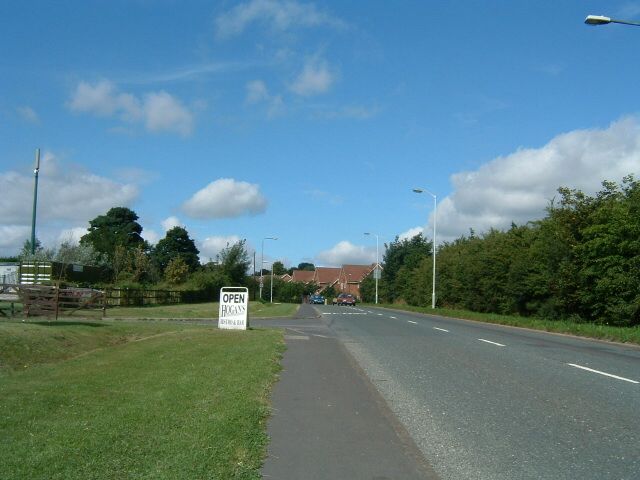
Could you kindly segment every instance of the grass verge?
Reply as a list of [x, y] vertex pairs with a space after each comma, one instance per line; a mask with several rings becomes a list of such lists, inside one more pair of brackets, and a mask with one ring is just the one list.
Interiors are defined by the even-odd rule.
[[53, 479], [205, 479], [257, 479], [267, 443], [265, 422], [268, 415], [268, 395], [279, 368], [279, 361], [283, 348], [282, 333], [274, 330], [222, 331], [204, 326], [163, 323], [126, 323], [122, 322], [27, 324], [2, 322], [0, 326], [0, 436], [0, 479], [40, 478]]
[[[107, 315], [108, 318], [209, 318], [218, 318], [219, 304], [215, 302], [209, 303], [186, 304], [168, 305], [159, 305], [139, 307], [118, 307], [107, 309]], [[286, 317], [294, 314], [299, 305], [295, 304], [276, 304], [256, 302], [249, 302], [249, 317]]]
[[640, 326], [632, 327], [619, 327], [599, 324], [581, 323], [559, 320], [548, 320], [536, 318], [482, 313], [451, 309], [438, 308], [434, 310], [429, 307], [419, 307], [406, 305], [386, 304], [380, 304], [381, 307], [447, 317], [457, 318], [504, 325], [521, 327], [551, 332], [568, 334], [590, 338], [626, 343], [640, 344]]

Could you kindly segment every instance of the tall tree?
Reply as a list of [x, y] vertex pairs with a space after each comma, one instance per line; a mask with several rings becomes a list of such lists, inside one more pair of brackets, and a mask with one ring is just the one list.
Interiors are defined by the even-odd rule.
[[137, 214], [129, 208], [123, 207], [113, 207], [104, 215], [100, 215], [89, 222], [90, 226], [87, 233], [80, 240], [80, 245], [91, 245], [100, 256], [103, 261], [111, 262], [114, 256], [117, 245], [129, 250], [145, 244], [141, 236], [142, 226], [137, 222], [138, 218]]
[[245, 284], [245, 278], [251, 263], [251, 259], [245, 247], [245, 240], [241, 240], [232, 245], [228, 245], [219, 253], [220, 266], [224, 274], [228, 277], [232, 284], [231, 286], [239, 286]]
[[285, 268], [283, 263], [281, 261], [277, 261], [273, 263], [273, 271], [274, 275], [283, 275], [288, 272], [286, 268]]
[[193, 272], [200, 266], [199, 257], [199, 251], [185, 228], [178, 226], [168, 230], [165, 237], [159, 241], [153, 250], [152, 258], [161, 272], [164, 272], [171, 260], [177, 258], [181, 258], [187, 267], [189, 272]]

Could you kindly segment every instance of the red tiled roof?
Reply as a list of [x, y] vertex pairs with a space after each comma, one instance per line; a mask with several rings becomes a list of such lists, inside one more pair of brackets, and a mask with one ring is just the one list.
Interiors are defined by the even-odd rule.
[[297, 270], [293, 270], [292, 281], [299, 282], [310, 283], [314, 281], [315, 272], [313, 271]]
[[370, 265], [342, 265], [342, 274], [348, 283], [355, 282], [360, 283], [365, 277], [371, 273], [375, 266], [375, 263]]
[[320, 285], [324, 285], [326, 284], [330, 285], [338, 281], [340, 275], [341, 269], [332, 267], [316, 267], [315, 276], [315, 282]]

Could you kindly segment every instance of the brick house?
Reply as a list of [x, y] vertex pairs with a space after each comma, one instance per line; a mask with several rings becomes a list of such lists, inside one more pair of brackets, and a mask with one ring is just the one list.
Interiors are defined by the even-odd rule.
[[315, 276], [315, 271], [297, 270], [293, 269], [291, 280], [293, 282], [297, 282], [310, 283], [314, 282]]
[[314, 282], [319, 286], [318, 293], [322, 293], [325, 289], [329, 287], [334, 286], [338, 283], [340, 275], [341, 268], [335, 267], [316, 267], [315, 272]]
[[368, 265], [343, 265], [340, 271], [339, 279], [336, 286], [339, 291], [343, 293], [350, 293], [360, 300], [360, 283], [368, 276], [372, 273], [375, 267], [375, 263]]

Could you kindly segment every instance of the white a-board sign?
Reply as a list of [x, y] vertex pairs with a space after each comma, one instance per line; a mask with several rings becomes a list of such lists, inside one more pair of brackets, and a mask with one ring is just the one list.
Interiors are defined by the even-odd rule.
[[236, 329], [245, 330], [249, 327], [248, 310], [248, 305], [249, 297], [248, 288], [244, 287], [222, 287], [220, 291], [219, 316], [218, 327], [221, 329]]

